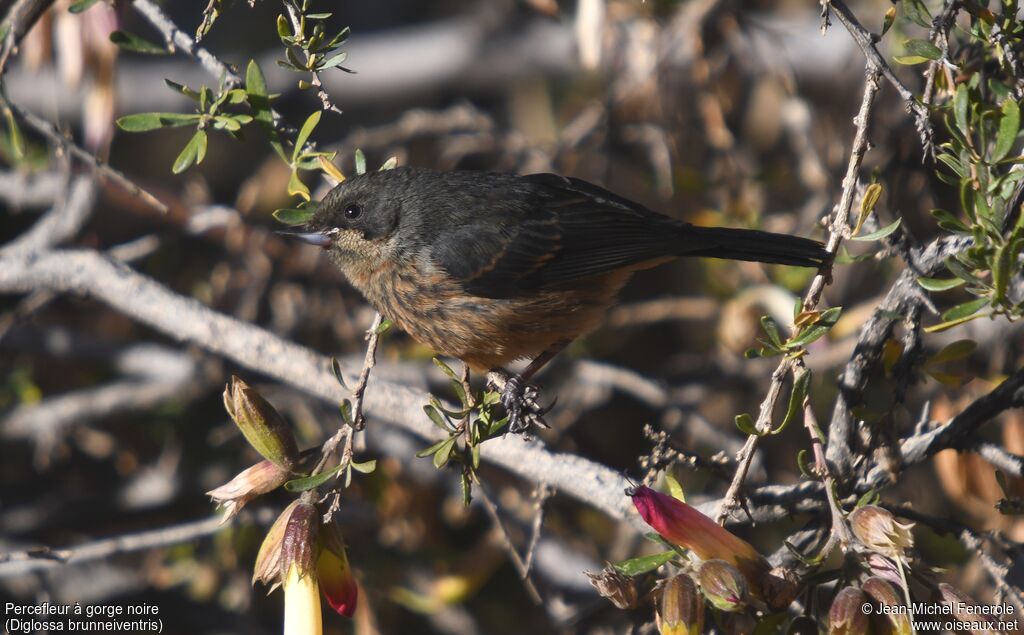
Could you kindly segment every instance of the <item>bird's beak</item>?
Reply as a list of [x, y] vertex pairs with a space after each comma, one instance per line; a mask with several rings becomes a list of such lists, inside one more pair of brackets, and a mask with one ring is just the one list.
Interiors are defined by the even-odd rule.
[[303, 232], [281, 231], [276, 231], [275, 233], [290, 239], [296, 240], [326, 249], [330, 247], [332, 243], [331, 238], [324, 233], [320, 232]]

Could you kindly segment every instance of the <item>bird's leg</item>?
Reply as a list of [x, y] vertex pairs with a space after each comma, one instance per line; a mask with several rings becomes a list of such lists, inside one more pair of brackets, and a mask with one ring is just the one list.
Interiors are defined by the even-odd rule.
[[527, 383], [531, 378], [564, 348], [564, 344], [545, 351], [532, 361], [521, 374], [510, 373], [502, 369], [494, 369], [487, 374], [488, 384], [501, 392], [501, 403], [506, 409], [509, 419], [509, 432], [515, 434], [524, 433], [534, 426], [548, 427], [543, 417], [555, 403], [543, 408], [537, 403], [538, 391], [537, 387]]

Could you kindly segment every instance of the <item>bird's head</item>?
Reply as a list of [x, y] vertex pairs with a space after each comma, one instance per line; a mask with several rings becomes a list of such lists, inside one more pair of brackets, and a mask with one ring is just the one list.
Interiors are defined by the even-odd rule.
[[302, 232], [278, 232], [287, 237], [324, 248], [331, 259], [351, 278], [352, 274], [381, 268], [393, 253], [395, 247], [393, 239], [399, 224], [403, 197], [400, 168], [390, 171], [369, 173], [352, 177], [333, 188], [322, 200]]

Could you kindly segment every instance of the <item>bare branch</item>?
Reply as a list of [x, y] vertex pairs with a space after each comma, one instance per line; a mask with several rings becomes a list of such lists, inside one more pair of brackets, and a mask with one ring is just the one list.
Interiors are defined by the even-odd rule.
[[[843, 185], [843, 190], [829, 228], [830, 233], [826, 248], [834, 255], [849, 232], [849, 219], [857, 186], [861, 164], [868, 147], [868, 132], [874, 99], [878, 91], [878, 71], [869, 65], [866, 71], [865, 86], [860, 109], [854, 120], [856, 131]], [[738, 467], [716, 517], [721, 524], [739, 504], [741, 490], [761, 436], [755, 434], [749, 436], [737, 456]], [[762, 434], [770, 430], [772, 423], [771, 418], [781, 394], [783, 381], [797, 362], [786, 355], [772, 374], [769, 390], [761, 405], [755, 425], [757, 431]], [[817, 307], [825, 287], [831, 279], [831, 271], [820, 271], [811, 284], [802, 303], [802, 311], [812, 311]]]

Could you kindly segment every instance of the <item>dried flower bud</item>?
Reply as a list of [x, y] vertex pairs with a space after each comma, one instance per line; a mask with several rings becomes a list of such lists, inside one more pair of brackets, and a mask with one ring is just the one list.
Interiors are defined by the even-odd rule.
[[791, 569], [784, 567], [775, 567], [761, 578], [760, 585], [762, 597], [769, 607], [775, 610], [781, 610], [790, 606], [800, 590], [796, 574]]
[[704, 614], [704, 601], [692, 579], [687, 574], [679, 574], [668, 579], [662, 586], [659, 606], [655, 616], [660, 635], [698, 635], [703, 632]]
[[299, 503], [297, 499], [291, 503], [278, 517], [267, 533], [261, 545], [256, 558], [252, 581], [254, 585], [258, 581], [271, 586], [271, 591], [281, 584], [281, 551], [285, 530], [292, 512]]
[[866, 635], [870, 626], [869, 615], [863, 608], [868, 599], [864, 592], [857, 588], [848, 586], [840, 590], [834, 599], [829, 612], [829, 635]]
[[894, 560], [890, 558], [877, 553], [869, 553], [867, 557], [867, 564], [871, 575], [881, 577], [895, 585], [899, 586], [902, 584], [900, 570]]
[[862, 590], [878, 602], [885, 606], [888, 610], [873, 612], [877, 614], [881, 613], [880, 617], [886, 621], [896, 635], [909, 635], [913, 633], [910, 618], [904, 610], [895, 608], [903, 606], [903, 599], [893, 585], [885, 579], [876, 576], [867, 579], [862, 585]]
[[913, 546], [913, 537], [910, 531], [914, 523], [898, 523], [889, 511], [874, 505], [865, 505], [854, 510], [849, 517], [851, 528], [856, 537], [868, 548], [891, 557], [900, 557], [906, 549]]
[[320, 534], [322, 548], [316, 565], [321, 589], [329, 604], [338, 613], [346, 617], [351, 617], [355, 611], [358, 597], [358, 586], [350, 568], [346, 553], [344, 541], [340, 528], [333, 520], [322, 527]]
[[747, 577], [750, 583], [756, 585], [769, 567], [753, 546], [730, 532], [696, 509], [672, 497], [642, 486], [635, 489], [631, 495], [635, 506], [647, 524], [668, 541], [691, 550], [702, 560], [719, 559], [724, 560], [739, 568]]
[[293, 470], [299, 458], [297, 444], [291, 429], [277, 411], [257, 392], [236, 376], [233, 376], [224, 393], [224, 403], [227, 411], [249, 443], [260, 455], [287, 470]]
[[705, 597], [718, 609], [729, 612], [740, 611], [747, 606], [749, 599], [749, 588], [746, 578], [737, 568], [727, 561], [719, 559], [711, 559], [702, 563], [698, 571], [698, 580]]
[[229, 482], [206, 493], [217, 505], [224, 508], [225, 512], [222, 523], [232, 518], [250, 501], [260, 495], [270, 492], [284, 484], [288, 480], [290, 472], [269, 460], [264, 460], [248, 468], [237, 475]]
[[585, 572], [591, 583], [597, 590], [601, 596], [609, 600], [619, 609], [631, 609], [637, 607], [638, 597], [636, 586], [633, 578], [622, 573], [612, 565], [608, 565], [599, 573]]

